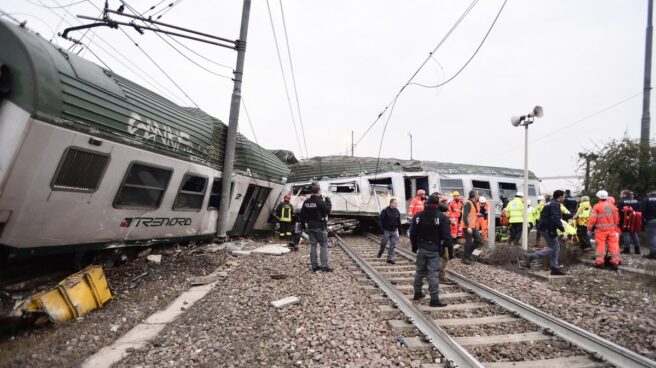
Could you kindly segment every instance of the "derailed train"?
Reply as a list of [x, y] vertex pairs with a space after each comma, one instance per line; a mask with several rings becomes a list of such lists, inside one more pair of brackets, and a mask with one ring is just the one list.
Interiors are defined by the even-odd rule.
[[[497, 208], [497, 216], [501, 211], [501, 194], [512, 200], [516, 191], [522, 191], [523, 183], [523, 171], [518, 169], [438, 162], [381, 158], [341, 156], [314, 157], [297, 163], [290, 166], [291, 171], [283, 192], [291, 194], [293, 206], [298, 209], [310, 192], [310, 184], [316, 182], [321, 186], [323, 194], [331, 198], [333, 215], [346, 218], [367, 219], [376, 218], [392, 197], [398, 200], [400, 213], [405, 216], [410, 201], [418, 189], [423, 189], [428, 193], [439, 191], [447, 196], [457, 190], [463, 197], [471, 190], [478, 190], [481, 195], [494, 201]], [[528, 197], [535, 205], [540, 194], [539, 179], [530, 171]]]
[[[208, 238], [215, 236], [220, 199], [223, 150], [227, 128], [222, 122], [197, 109], [182, 107], [153, 92], [54, 45], [28, 30], [0, 20], [0, 229], [0, 250], [6, 256], [93, 249], [185, 239]], [[270, 152], [239, 135], [236, 151], [235, 171], [229, 214], [232, 234], [246, 234], [255, 229], [266, 229], [269, 209], [275, 206], [289, 171], [287, 165]]]

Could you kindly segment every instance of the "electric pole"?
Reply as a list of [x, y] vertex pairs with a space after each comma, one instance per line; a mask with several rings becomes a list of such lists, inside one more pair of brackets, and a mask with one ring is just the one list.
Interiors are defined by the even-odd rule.
[[409, 132], [408, 131], [408, 135], [410, 139], [410, 160], [413, 160], [413, 135]]
[[222, 173], [222, 182], [221, 199], [218, 218], [217, 229], [217, 236], [224, 239], [227, 235], [228, 219], [228, 212], [230, 203], [232, 174], [235, 155], [238, 121], [241, 99], [241, 88], [245, 56], [251, 0], [244, 0], [243, 7], [239, 39], [237, 45], [237, 57], [236, 68], [234, 74], [234, 86], [231, 101], [229, 117], [229, 121], [224, 154], [224, 163]]
[[354, 157], [354, 131], [352, 131], [351, 134], [351, 157]]
[[595, 160], [599, 157], [596, 154], [592, 153], [579, 153], [579, 157], [585, 160], [586, 164], [585, 170], [584, 189], [583, 193], [587, 195], [589, 195], [590, 175], [590, 161]]
[[649, 183], [649, 174], [648, 165], [650, 146], [650, 101], [651, 79], [652, 42], [652, 33], [653, 29], [652, 24], [653, 0], [648, 0], [648, 12], [646, 34], [645, 59], [643, 98], [643, 107], [641, 125], [639, 168], [640, 177], [640, 181], [646, 185]]

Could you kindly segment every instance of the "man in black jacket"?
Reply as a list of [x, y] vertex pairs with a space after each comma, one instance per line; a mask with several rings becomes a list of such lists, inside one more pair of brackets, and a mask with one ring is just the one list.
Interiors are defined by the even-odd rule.
[[639, 232], [632, 220], [637, 214], [641, 212], [641, 202], [634, 198], [634, 193], [626, 189], [621, 191], [620, 198], [616, 206], [619, 210], [620, 222], [620, 227], [622, 231], [621, 237], [622, 245], [622, 254], [630, 254], [630, 248], [631, 244], [633, 242], [635, 254], [641, 254]]
[[395, 249], [399, 240], [399, 230], [401, 227], [400, 213], [397, 208], [398, 204], [396, 199], [390, 199], [390, 205], [381, 212], [379, 219], [381, 229], [383, 232], [379, 251], [377, 257], [380, 258], [385, 250], [389, 241], [389, 246], [387, 258], [387, 263], [395, 264]]
[[410, 229], [410, 238], [412, 246], [412, 251], [417, 254], [416, 265], [416, 274], [414, 284], [414, 300], [419, 300], [425, 297], [422, 291], [424, 277], [427, 277], [429, 285], [430, 303], [430, 307], [445, 307], [447, 304], [439, 299], [439, 281], [438, 272], [440, 267], [441, 255], [448, 246], [451, 239], [451, 233], [449, 219], [439, 208], [440, 197], [439, 193], [433, 193], [429, 198], [425, 209], [413, 217]]
[[328, 260], [327, 221], [327, 217], [332, 209], [330, 198], [321, 196], [320, 192], [320, 188], [318, 184], [312, 185], [312, 195], [304, 201], [301, 211], [301, 220], [303, 227], [308, 229], [308, 234], [311, 246], [310, 259], [313, 272], [319, 271], [319, 266], [317, 260], [317, 243], [319, 242], [321, 246], [320, 260], [321, 262], [321, 270], [325, 272], [330, 272], [333, 270], [329, 267]]
[[652, 188], [648, 196], [643, 199], [641, 205], [641, 211], [643, 214], [643, 220], [645, 224], [646, 231], [647, 237], [650, 243], [650, 253], [642, 257], [656, 260], [656, 188]]
[[542, 209], [539, 223], [538, 230], [549, 246], [549, 247], [537, 252], [532, 253], [527, 255], [526, 266], [530, 268], [530, 261], [546, 256], [550, 256], [551, 260], [551, 275], [566, 275], [560, 270], [559, 259], [560, 246], [558, 240], [557, 230], [565, 232], [564, 228], [561, 221], [561, 212], [560, 208], [561, 204], [564, 200], [564, 192], [561, 190], [556, 190], [553, 194], [552, 200]]
[[566, 216], [566, 220], [571, 218], [577, 213], [578, 205], [578, 201], [571, 195], [571, 191], [569, 189], [565, 191], [564, 206], [569, 210], [570, 214]]

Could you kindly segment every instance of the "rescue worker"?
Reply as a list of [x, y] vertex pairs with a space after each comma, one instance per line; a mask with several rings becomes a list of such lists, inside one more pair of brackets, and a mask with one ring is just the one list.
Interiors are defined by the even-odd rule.
[[465, 243], [462, 261], [465, 264], [470, 264], [471, 260], [470, 258], [473, 251], [481, 244], [482, 240], [479, 231], [476, 226], [477, 221], [480, 211], [478, 191], [473, 190], [469, 192], [469, 198], [464, 206], [461, 224], [465, 237]]
[[619, 211], [622, 234], [622, 254], [630, 254], [630, 249], [631, 243], [633, 243], [635, 254], [640, 254], [640, 238], [639, 238], [642, 222], [641, 202], [634, 198], [634, 194], [629, 190], [624, 189], [621, 193], [620, 199], [617, 203], [617, 207]]
[[650, 253], [642, 257], [649, 259], [656, 260], [656, 188], [652, 188], [648, 196], [643, 199], [641, 205], [641, 211], [643, 214], [643, 220], [645, 224], [647, 236], [649, 240], [650, 244]]
[[432, 193], [428, 199], [426, 208], [421, 212], [415, 215], [412, 220], [410, 228], [410, 237], [413, 253], [417, 253], [416, 266], [416, 272], [414, 284], [414, 300], [419, 300], [425, 297], [422, 291], [424, 277], [428, 279], [430, 299], [429, 307], [443, 307], [448, 304], [440, 300], [439, 295], [439, 282], [438, 271], [440, 267], [441, 255], [452, 240], [448, 217], [439, 209], [440, 193]]
[[407, 219], [410, 220], [418, 213], [424, 210], [426, 199], [426, 192], [422, 189], [418, 189], [415, 197], [411, 201], [408, 208], [407, 215]]
[[395, 264], [395, 249], [398, 244], [399, 238], [399, 231], [401, 228], [400, 212], [397, 208], [398, 204], [396, 199], [392, 198], [388, 207], [382, 210], [379, 219], [380, 227], [383, 233], [379, 250], [377, 257], [380, 258], [389, 242], [389, 245], [387, 259], [387, 263]]
[[[303, 227], [308, 229], [308, 234], [311, 247], [310, 260], [313, 273], [320, 269], [325, 272], [331, 272], [334, 270], [329, 267], [327, 232], [327, 217], [330, 213], [332, 206], [330, 198], [321, 196], [320, 191], [320, 187], [317, 183], [311, 186], [311, 196], [304, 201], [301, 210], [301, 220]], [[317, 243], [320, 243], [321, 249], [320, 257], [321, 269], [317, 261]]]
[[565, 199], [563, 205], [564, 203], [565, 208], [567, 208], [567, 214], [565, 217], [566, 221], [567, 220], [573, 217], [573, 216], [577, 211], [578, 206], [578, 202], [571, 194], [571, 192], [568, 188], [565, 192]]
[[[453, 241], [450, 241], [447, 246], [447, 250], [443, 250], [441, 259], [442, 261], [440, 266], [438, 275], [439, 279], [439, 283], [445, 285], [455, 285], [455, 283], [451, 281], [446, 278], [446, 270], [449, 260], [454, 257], [454, 250]], [[445, 214], [449, 217], [448, 212], [448, 197], [440, 194], [440, 198], [439, 209]]]
[[581, 200], [574, 218], [576, 220], [577, 228], [577, 235], [580, 243], [581, 249], [585, 251], [591, 248], [591, 244], [588, 232], [588, 226], [592, 208], [589, 196], [582, 196]]
[[460, 194], [457, 190], [452, 193], [452, 199], [448, 206], [449, 211], [450, 227], [452, 238], [458, 238], [463, 204], [460, 199]]
[[489, 223], [488, 225], [489, 204], [484, 196], [480, 196], [479, 199], [480, 210], [478, 216], [476, 229], [477, 228], [484, 242], [488, 240], [488, 229]]
[[551, 275], [566, 275], [560, 268], [559, 261], [560, 247], [557, 234], [558, 230], [564, 232], [565, 230], [561, 220], [561, 210], [560, 206], [564, 199], [564, 192], [561, 190], [557, 190], [553, 193], [552, 200], [542, 209], [541, 213], [538, 230], [547, 243], [549, 247], [527, 255], [526, 262], [526, 267], [530, 268], [532, 260], [548, 256], [550, 257]]
[[619, 221], [619, 213], [616, 207], [610, 202], [608, 193], [604, 190], [601, 190], [595, 194], [599, 198], [599, 202], [593, 207], [588, 224], [588, 231], [596, 230], [594, 235], [597, 248], [596, 253], [595, 267], [602, 268], [605, 262], [606, 245], [611, 257], [610, 264], [610, 268], [614, 270], [618, 270], [618, 266], [621, 261], [620, 256], [618, 227]]
[[291, 238], [292, 236], [293, 227], [292, 218], [294, 209], [290, 201], [292, 196], [288, 194], [284, 196], [284, 200], [278, 204], [274, 211], [275, 215], [274, 215], [279, 224], [279, 237], [284, 239], [285, 238]]
[[535, 207], [532, 207], [532, 202], [529, 198], [527, 201], [528, 222], [528, 231], [532, 230], [535, 226], [536, 222], [537, 221], [535, 217], [536, 215]]
[[509, 243], [515, 245], [519, 245], [522, 237], [523, 215], [524, 204], [523, 200], [524, 192], [517, 192], [514, 198], [510, 201], [506, 207], [506, 211], [509, 219], [510, 227], [510, 236]]

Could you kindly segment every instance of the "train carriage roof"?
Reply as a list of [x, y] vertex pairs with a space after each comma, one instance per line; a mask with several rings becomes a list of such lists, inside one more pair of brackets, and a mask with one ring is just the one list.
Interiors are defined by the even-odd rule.
[[[379, 173], [398, 172], [409, 174], [420, 172], [435, 172], [445, 176], [454, 175], [479, 175], [523, 178], [523, 170], [510, 168], [496, 167], [428, 161], [410, 160], [404, 160], [388, 158], [339, 156], [327, 156], [323, 157], [316, 157], [300, 161], [298, 164], [290, 165], [291, 173], [288, 181], [293, 182], [349, 177]], [[538, 179], [535, 174], [529, 171], [529, 178]]]
[[[0, 19], [0, 62], [9, 72], [9, 79], [3, 78], [5, 85], [0, 87], [0, 100], [6, 98], [30, 113], [34, 118], [65, 127], [102, 136], [107, 139], [150, 150], [163, 154], [207, 165], [222, 170], [227, 125], [199, 109], [180, 106], [164, 97], [49, 42], [33, 32]], [[282, 183], [289, 172], [288, 166], [273, 153], [238, 135], [236, 150], [235, 170], [243, 174]], [[9, 93], [2, 92], [8, 82]]]

